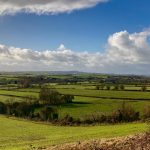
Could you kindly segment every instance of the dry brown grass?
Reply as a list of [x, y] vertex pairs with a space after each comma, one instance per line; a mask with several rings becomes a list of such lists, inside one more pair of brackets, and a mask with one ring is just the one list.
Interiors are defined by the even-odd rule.
[[50, 148], [45, 148], [45, 150], [150, 150], [150, 133], [146, 133], [144, 134], [140, 134], [132, 136], [122, 137], [118, 138], [106, 139], [96, 140], [81, 142], [67, 144], [59, 146], [55, 146]]

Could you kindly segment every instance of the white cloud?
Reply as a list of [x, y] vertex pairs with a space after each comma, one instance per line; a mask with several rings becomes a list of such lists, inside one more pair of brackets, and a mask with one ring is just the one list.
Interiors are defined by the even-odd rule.
[[53, 14], [66, 12], [70, 12], [74, 10], [77, 10], [92, 7], [98, 4], [103, 2], [107, 2], [109, 0], [0, 0], [0, 15], [10, 14], [14, 14], [18, 12], [36, 13], [37, 14]]
[[36, 51], [29, 49], [25, 49], [10, 47], [4, 45], [0, 45], [0, 70], [3, 71], [32, 71], [67, 70], [73, 70], [84, 71], [110, 73], [127, 73], [150, 74], [150, 70], [148, 70], [150, 66], [150, 45], [147, 39], [150, 37], [150, 30], [146, 30], [139, 33], [133, 33], [131, 34], [126, 31], [122, 31], [117, 33], [115, 33], [108, 38], [107, 47], [104, 53], [99, 52], [95, 53], [90, 53], [85, 51], [83, 52], [76, 52], [66, 48], [62, 43], [59, 48], [55, 50], [49, 50], [38, 52], [40, 51]]

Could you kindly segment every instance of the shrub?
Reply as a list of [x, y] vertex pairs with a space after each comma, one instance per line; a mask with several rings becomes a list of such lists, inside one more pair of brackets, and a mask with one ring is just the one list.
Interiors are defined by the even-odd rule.
[[147, 91], [147, 87], [145, 85], [141, 87], [141, 91]]
[[102, 114], [102, 113], [97, 112], [92, 114], [86, 115], [83, 119], [83, 123], [88, 124], [99, 123], [103, 123], [107, 122], [107, 115], [106, 114]]
[[130, 122], [139, 120], [139, 112], [137, 112], [132, 108], [124, 103], [117, 109], [118, 110], [111, 112], [113, 113], [105, 114], [99, 113], [95, 113], [88, 115], [83, 118], [83, 123], [91, 124], [94, 123], [113, 123], [126, 122]]
[[114, 88], [114, 90], [119, 90], [119, 85], [115, 85]]
[[29, 104], [25, 102], [21, 103], [18, 103], [20, 104], [16, 107], [15, 111], [15, 115], [21, 117], [31, 117], [33, 114], [34, 109], [33, 109], [32, 105]]
[[139, 112], [137, 112], [130, 106], [125, 104], [127, 103], [123, 102], [120, 108], [115, 112], [113, 117], [114, 117], [115, 120], [116, 118], [118, 122], [127, 122], [139, 120]]
[[124, 85], [120, 85], [120, 89], [123, 90], [125, 89]]
[[100, 87], [101, 90], [104, 90], [105, 86], [103, 83]]
[[76, 122], [75, 121], [73, 118], [72, 116], [71, 118], [71, 116], [67, 114], [64, 118], [60, 120], [60, 124], [63, 125], [71, 125]]
[[2, 102], [0, 102], [0, 114], [5, 114], [6, 112], [6, 105]]
[[95, 89], [98, 90], [100, 90], [100, 86], [98, 85], [96, 85]]
[[150, 119], [150, 105], [149, 105], [145, 107], [143, 113], [143, 118], [146, 119]]
[[108, 84], [106, 87], [107, 90], [110, 90], [110, 86]]
[[72, 95], [62, 95], [61, 97], [61, 101], [65, 103], [72, 103], [72, 102], [74, 98], [74, 96]]
[[15, 102], [13, 103], [7, 103], [6, 106], [6, 111], [5, 111], [7, 115], [13, 115], [19, 117], [30, 117], [31, 115], [32, 113], [33, 115], [34, 107], [30, 104], [25, 102], [19, 103], [20, 102]]
[[47, 107], [42, 108], [39, 113], [39, 116], [42, 121], [50, 121], [56, 119], [58, 119], [58, 115], [57, 110], [49, 106], [45, 106]]

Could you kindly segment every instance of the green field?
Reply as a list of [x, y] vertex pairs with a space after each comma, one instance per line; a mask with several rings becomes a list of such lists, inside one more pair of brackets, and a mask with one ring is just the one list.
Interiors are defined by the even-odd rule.
[[7, 96], [0, 95], [0, 102], [6, 102], [19, 101], [23, 101], [24, 99], [20, 97], [19, 99], [19, 97], [15, 97]]
[[[150, 97], [150, 92], [132, 91], [117, 91], [109, 90], [111, 91], [103, 90], [87, 90], [82, 88], [78, 89], [79, 85], [56, 85], [52, 87], [54, 87], [60, 92], [66, 94], [79, 95], [81, 96], [75, 96], [73, 103], [69, 104], [64, 104], [60, 106], [57, 106], [60, 116], [60, 118], [64, 117], [67, 113], [68, 114], [75, 118], [81, 118], [87, 115], [97, 112], [101, 112], [105, 113], [110, 112], [118, 108], [122, 103], [124, 101], [131, 106], [136, 110], [142, 113], [144, 109], [145, 106], [150, 105]], [[0, 101], [5, 102], [9, 100], [16, 101], [21, 101], [26, 100], [26, 97], [31, 96], [35, 97], [33, 98], [38, 98], [39, 90], [38, 88], [30, 88], [26, 89], [0, 90]], [[149, 99], [149, 100], [143, 100], [145, 99]], [[88, 86], [86, 87], [90, 87], [92, 86]]]
[[[63, 94], [69, 94], [79, 96], [84, 96], [106, 98], [114, 98], [119, 99], [117, 98], [124, 99], [122, 98], [129, 99], [134, 99], [138, 100], [139, 99], [149, 99], [150, 101], [150, 92], [134, 91], [121, 91], [105, 90], [93, 90], [81, 89], [73, 88], [75, 89], [69, 88], [66, 87], [66, 89], [64, 88], [60, 88], [56, 89]], [[20, 92], [17, 92], [24, 95], [28, 95], [30, 94], [35, 96], [37, 92], [39, 92], [39, 89], [29, 88], [31, 89], [21, 89], [18, 91], [22, 91], [27, 92], [29, 93], [24, 93], [24, 94]], [[0, 90], [0, 92], [4, 93], [4, 91]], [[12, 92], [10, 93], [14, 93], [16, 92]], [[36, 93], [34, 93], [35, 91]]]
[[29, 149], [29, 145], [31, 144], [34, 146], [41, 146], [59, 144], [63, 143], [76, 141], [89, 139], [98, 138], [106, 138], [126, 135], [133, 134], [146, 131], [147, 127], [147, 125], [143, 123], [132, 123], [128, 124], [112, 125], [108, 125], [81, 127], [83, 126], [77, 127], [65, 127], [48, 125], [29, 121], [18, 120], [4, 117], [5, 116], [0, 116], [0, 149], [10, 150], [25, 149]]
[[17, 91], [13, 90], [15, 91], [5, 90], [0, 90], [0, 95], [10, 96], [19, 97], [23, 97], [24, 98], [30, 96], [35, 96], [33, 97], [38, 98], [38, 93], [30, 92], [25, 92]]
[[[65, 104], [60, 107], [58, 107], [61, 117], [66, 116], [64, 115], [68, 114], [76, 118], [81, 117], [81, 118], [85, 116], [93, 113], [98, 112], [106, 113], [111, 112], [115, 110], [119, 107], [121, 106], [124, 101], [124, 100], [105, 99], [96, 98], [82, 97], [75, 97], [74, 103], [70, 104]], [[150, 102], [148, 101], [141, 101], [139, 100], [135, 101], [135, 100], [133, 101], [129, 100], [131, 101], [126, 101], [126, 105], [127, 104], [131, 106], [137, 111], [138, 111], [142, 114], [145, 107], [145, 106], [150, 105]]]
[[[123, 102], [126, 101], [126, 103], [133, 107], [134, 108], [142, 114], [145, 106], [150, 105], [150, 101], [132, 100], [113, 99], [105, 98], [107, 99], [91, 97], [87, 97], [75, 96], [75, 98], [73, 101], [73, 103], [60, 105], [61, 106], [57, 106], [59, 113], [60, 118], [64, 117], [67, 113], [68, 114], [75, 118], [81, 118], [86, 116], [87, 115], [97, 112], [107, 113], [115, 110], [119, 107], [120, 107]], [[24, 97], [31, 95], [38, 97], [38, 93], [24, 92], [10, 91], [6, 91], [2, 90], [0, 94], [3, 94], [8, 96], [6, 96], [0, 95], [0, 101], [4, 102], [11, 101], [22, 101], [26, 100]], [[13, 95], [15, 97], [9, 96], [9, 95]]]

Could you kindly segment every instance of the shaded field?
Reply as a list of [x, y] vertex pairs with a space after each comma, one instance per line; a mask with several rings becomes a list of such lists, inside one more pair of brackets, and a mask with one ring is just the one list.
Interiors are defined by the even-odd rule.
[[36, 147], [37, 146], [53, 145], [57, 144], [61, 144], [75, 141], [91, 139], [96, 138], [105, 138], [121, 136], [143, 132], [147, 130], [147, 125], [143, 123], [133, 123], [125, 124], [111, 125], [91, 126], [85, 127], [81, 126], [77, 127], [66, 127], [47, 125], [45, 124], [32, 122], [24, 120], [18, 120], [10, 118], [7, 118], [3, 116], [0, 116], [0, 138], [0, 149], [10, 150], [15, 149], [27, 149], [29, 148], [31, 144]]

